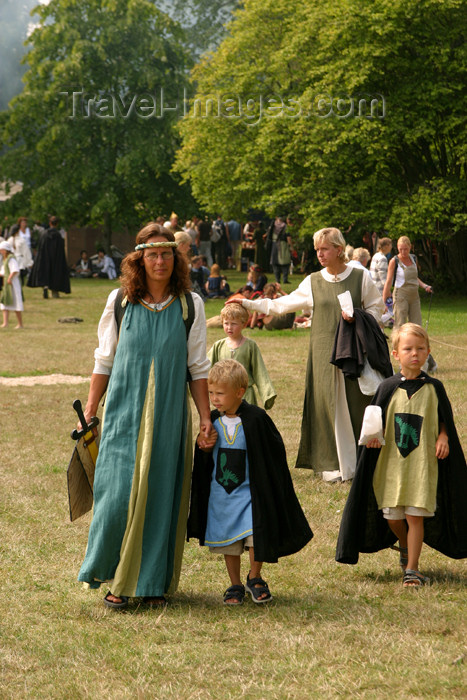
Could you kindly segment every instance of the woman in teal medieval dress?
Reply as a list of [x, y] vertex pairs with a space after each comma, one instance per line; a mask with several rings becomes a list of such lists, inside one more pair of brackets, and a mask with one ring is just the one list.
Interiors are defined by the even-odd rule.
[[207, 376], [210, 364], [206, 357], [205, 320], [203, 302], [196, 294], [190, 294], [189, 272], [183, 257], [177, 250], [173, 234], [151, 222], [137, 234], [135, 251], [127, 255], [122, 264], [121, 290], [114, 290], [110, 295], [99, 325], [99, 346], [95, 352], [95, 365], [85, 412], [87, 421], [96, 414], [99, 403], [106, 390], [105, 412], [94, 483], [94, 507], [86, 554], [78, 578], [94, 589], [107, 582], [110, 589], [103, 602], [111, 608], [125, 608], [129, 597], [141, 597], [149, 605], [165, 605], [165, 594], [175, 591], [178, 582], [185, 535], [192, 463], [191, 428], [187, 398], [187, 378], [200, 420], [200, 431], [207, 439], [212, 433], [207, 386]]
[[311, 313], [310, 347], [307, 367], [305, 393], [300, 442], [296, 466], [311, 469], [320, 474], [328, 481], [352, 479], [356, 468], [356, 449], [365, 407], [370, 403], [372, 397], [362, 394], [358, 382], [350, 380], [330, 361], [334, 340], [341, 315], [351, 324], [354, 319], [341, 310], [338, 295], [347, 291], [351, 293], [353, 308], [362, 308], [379, 321], [384, 307], [381, 295], [373, 281], [364, 271], [349, 267], [345, 263], [345, 239], [337, 228], [324, 228], [314, 234], [314, 246], [323, 269], [306, 277], [294, 292], [276, 299], [242, 300], [242, 305], [249, 310], [276, 315], [302, 310]]

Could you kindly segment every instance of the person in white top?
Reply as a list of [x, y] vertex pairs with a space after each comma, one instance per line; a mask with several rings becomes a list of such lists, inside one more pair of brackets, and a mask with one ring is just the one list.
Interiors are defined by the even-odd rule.
[[330, 481], [352, 479], [356, 466], [356, 446], [360, 431], [364, 410], [372, 398], [362, 394], [356, 381], [348, 380], [336, 366], [329, 364], [335, 335], [341, 315], [349, 323], [354, 323], [354, 318], [341, 310], [337, 295], [346, 291], [351, 293], [354, 308], [362, 308], [379, 322], [384, 308], [381, 295], [368, 274], [345, 265], [345, 241], [340, 230], [333, 228], [326, 228], [314, 233], [314, 246], [323, 269], [306, 277], [296, 290], [290, 294], [276, 299], [243, 300], [242, 304], [249, 310], [278, 315], [304, 309], [311, 314], [311, 333], [300, 444], [296, 466], [310, 469], [323, 474], [324, 479]]
[[[99, 326], [99, 346], [95, 353], [95, 364], [84, 414], [87, 422], [96, 414], [101, 397], [107, 391], [105, 414], [94, 480], [94, 506], [87, 551], [78, 579], [96, 588], [104, 581], [109, 581], [110, 589], [103, 601], [109, 608], [127, 607], [129, 597], [142, 597], [145, 605], [164, 606], [166, 593], [177, 589], [187, 517], [192, 465], [190, 410], [187, 401], [187, 379], [199, 417], [201, 438], [212, 438], [207, 379], [210, 363], [206, 356], [206, 333], [203, 301], [195, 294], [189, 294], [190, 280], [185, 256], [179, 253], [172, 233], [152, 221], [137, 234], [135, 251], [127, 255], [122, 262], [122, 289], [111, 292]], [[190, 301], [194, 307], [190, 316]]]
[[364, 270], [366, 274], [370, 274], [370, 273], [367, 267], [371, 257], [370, 252], [366, 248], [362, 247], [354, 248], [352, 259], [347, 262], [347, 266], [353, 267]]

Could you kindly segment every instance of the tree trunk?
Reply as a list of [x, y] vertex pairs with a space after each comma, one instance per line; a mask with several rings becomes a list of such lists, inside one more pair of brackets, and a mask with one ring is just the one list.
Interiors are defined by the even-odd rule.
[[107, 254], [111, 255], [112, 232], [111, 221], [112, 221], [110, 213], [104, 213], [103, 237], [104, 247]]
[[467, 287], [467, 233], [463, 232], [457, 234], [448, 240], [439, 243], [437, 247], [439, 252], [438, 273], [442, 279], [449, 280], [454, 288], [453, 291], [465, 294]]

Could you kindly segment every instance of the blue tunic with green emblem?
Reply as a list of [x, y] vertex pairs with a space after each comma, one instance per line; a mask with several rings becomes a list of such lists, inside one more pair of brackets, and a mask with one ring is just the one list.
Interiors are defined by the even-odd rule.
[[212, 473], [205, 539], [205, 544], [211, 547], [226, 546], [253, 534], [252, 511], [248, 459], [245, 437], [240, 417], [231, 437], [224, 418], [220, 417], [215, 421], [214, 426], [218, 434], [218, 438], [213, 453], [214, 467]]

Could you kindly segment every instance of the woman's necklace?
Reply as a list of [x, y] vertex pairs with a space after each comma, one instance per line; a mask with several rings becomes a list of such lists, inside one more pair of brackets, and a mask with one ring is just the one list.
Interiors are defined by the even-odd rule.
[[146, 297], [150, 297], [148, 301], [147, 298], [144, 298], [144, 301], [149, 304], [156, 306], [160, 306], [165, 301], [166, 301], [169, 296], [169, 292], [164, 292], [162, 296], [158, 299], [156, 299], [148, 290]]

